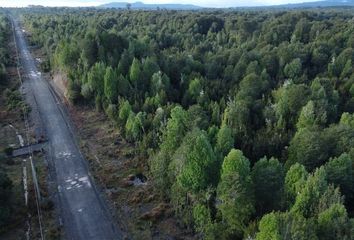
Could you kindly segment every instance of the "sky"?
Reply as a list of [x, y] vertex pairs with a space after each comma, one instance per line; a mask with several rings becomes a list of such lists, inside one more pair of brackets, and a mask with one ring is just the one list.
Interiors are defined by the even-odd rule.
[[226, 7], [249, 6], [276, 5], [289, 3], [310, 2], [315, 0], [0, 0], [0, 7], [24, 7], [30, 5], [56, 6], [72, 6], [70, 7], [79, 6], [95, 6], [106, 3], [113, 2], [134, 2], [141, 1], [145, 3], [163, 4], [164, 3], [173, 3], [192, 4], [204, 7]]

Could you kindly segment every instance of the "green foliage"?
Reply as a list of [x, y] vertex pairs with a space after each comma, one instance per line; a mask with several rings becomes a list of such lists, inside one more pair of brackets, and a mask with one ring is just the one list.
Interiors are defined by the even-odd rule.
[[354, 163], [353, 159], [347, 154], [345, 153], [336, 158], [331, 159], [326, 163], [325, 168], [327, 176], [327, 180], [335, 185], [340, 187], [341, 193], [346, 196], [346, 201], [349, 205], [352, 201], [354, 196], [354, 170], [353, 172]]
[[315, 223], [311, 219], [307, 219], [299, 215], [293, 214], [290, 212], [286, 212], [282, 213], [278, 212], [273, 212], [263, 216], [259, 224], [259, 231], [256, 236], [256, 240], [278, 240], [289, 239], [293, 240], [297, 239], [306, 240], [312, 239], [313, 240], [320, 239], [316, 236], [315, 227]]
[[307, 170], [312, 170], [320, 166], [328, 159], [329, 155], [329, 151], [327, 143], [323, 135], [318, 130], [314, 129], [310, 129], [304, 128], [306, 129], [299, 129], [299, 130], [291, 141], [288, 151], [289, 151], [289, 156], [287, 166], [290, 166], [296, 162], [301, 164], [305, 166]]
[[202, 190], [204, 190], [215, 181], [216, 171], [216, 159], [214, 153], [206, 135], [202, 132], [198, 132], [196, 138], [189, 142], [191, 145], [186, 155], [186, 160], [180, 172], [177, 176], [177, 183], [184, 189], [188, 192], [196, 193]]
[[291, 209], [292, 212], [300, 214], [305, 217], [310, 217], [318, 214], [319, 210], [320, 203], [328, 188], [325, 171], [323, 167], [316, 170], [313, 174], [309, 175], [304, 186], [303, 187], [296, 197], [295, 203]]
[[88, 73], [88, 83], [91, 89], [91, 91], [93, 91], [97, 94], [98, 94], [102, 95], [104, 92], [104, 77], [106, 72], [106, 68], [105, 64], [101, 62], [97, 62], [90, 70]]
[[81, 94], [84, 98], [89, 100], [92, 99], [93, 95], [93, 92], [89, 84], [87, 82], [85, 85], [84, 83], [81, 87]]
[[0, 226], [4, 226], [8, 221], [10, 217], [11, 212], [10, 203], [9, 201], [12, 193], [12, 188], [13, 186], [11, 181], [7, 175], [3, 170], [0, 170]]
[[187, 92], [191, 98], [192, 99], [191, 103], [195, 103], [201, 94], [202, 92], [202, 87], [201, 80], [197, 78], [195, 78], [189, 83], [188, 92]]
[[300, 77], [300, 76], [302, 72], [302, 65], [301, 60], [300, 58], [296, 58], [285, 66], [284, 71], [286, 77], [296, 80], [296, 78]]
[[315, 110], [314, 102], [310, 100], [302, 109], [300, 113], [300, 115], [298, 121], [296, 125], [297, 129], [306, 128], [312, 128], [316, 126], [317, 125], [316, 121]]
[[216, 148], [217, 152], [220, 152], [224, 157], [234, 146], [234, 140], [232, 135], [232, 131], [228, 126], [224, 125], [223, 124], [218, 132], [216, 139]]
[[131, 83], [134, 89], [136, 95], [138, 91], [138, 87], [142, 82], [142, 77], [141, 64], [139, 60], [135, 58], [134, 58], [130, 68], [129, 74], [129, 78]]
[[132, 141], [133, 143], [133, 141], [137, 142], [137, 141], [141, 140], [143, 132], [144, 132], [145, 113], [141, 112], [137, 113], [139, 114], [135, 114], [132, 112], [130, 112], [129, 116], [127, 119], [125, 127], [125, 133], [127, 140]]
[[106, 70], [104, 77], [104, 94], [107, 99], [112, 103], [117, 103], [118, 99], [118, 77], [115, 71], [110, 67], [109, 66]]
[[217, 190], [217, 196], [221, 202], [218, 206], [222, 214], [223, 221], [227, 224], [229, 231], [237, 236], [241, 237], [246, 228], [248, 222], [255, 211], [254, 202], [254, 192], [252, 186], [252, 180], [250, 174], [250, 161], [244, 156], [240, 150], [232, 149], [228, 155], [226, 156], [222, 165], [222, 169], [220, 181]]
[[275, 112], [277, 119], [277, 125], [281, 128], [292, 128], [296, 122], [299, 111], [307, 102], [309, 95], [309, 89], [306, 85], [300, 84], [294, 84], [290, 83], [290, 84], [285, 85], [274, 92], [274, 96], [276, 101]]
[[176, 106], [176, 107], [172, 109], [170, 118], [169, 119], [167, 123], [166, 129], [164, 132], [163, 137], [163, 141], [161, 145], [161, 149], [166, 152], [168, 153], [172, 153], [177, 149], [181, 142], [183, 138], [187, 132], [189, 128], [189, 116], [187, 112], [181, 107], [180, 106]]
[[344, 112], [341, 117], [340, 120], [340, 124], [342, 124], [352, 128], [354, 128], [354, 114], [349, 114], [351, 113]]
[[340, 239], [347, 240], [352, 239], [353, 236], [352, 227], [345, 208], [342, 204], [334, 204], [318, 215], [318, 233], [319, 239], [323, 240]]
[[162, 91], [164, 91], [168, 90], [170, 83], [168, 76], [160, 71], [158, 71], [153, 74], [151, 78], [150, 91], [152, 96], [154, 96]]
[[211, 216], [210, 211], [207, 207], [201, 204], [198, 204], [194, 206], [193, 211], [193, 216], [196, 227], [196, 229], [200, 232], [205, 233], [208, 226], [212, 224], [211, 220]]
[[261, 215], [268, 212], [275, 210], [279, 210], [281, 201], [281, 195], [283, 191], [283, 178], [284, 180], [283, 168], [281, 164], [278, 160], [274, 158], [268, 159], [264, 157], [254, 164], [251, 175], [254, 184], [254, 188], [256, 200], [256, 206], [257, 212]]
[[287, 172], [285, 178], [284, 188], [287, 200], [289, 203], [289, 205], [292, 205], [298, 193], [301, 191], [305, 184], [308, 176], [308, 172], [306, 170], [304, 166], [298, 163], [295, 163], [295, 164], [291, 166], [289, 170]]
[[119, 122], [123, 125], [125, 125], [129, 117], [131, 112], [132, 112], [132, 108], [128, 100], [121, 100], [119, 104], [119, 113], [118, 118]]
[[[171, 162], [171, 157], [177, 149], [181, 144], [183, 140], [189, 129], [188, 125], [189, 117], [187, 112], [180, 106], [175, 106], [171, 111], [171, 115], [163, 132], [162, 141], [160, 145], [161, 151], [154, 156], [152, 158], [150, 162], [151, 171], [155, 178], [157, 185], [163, 187], [167, 187], [170, 183], [168, 173], [168, 169]], [[178, 174], [173, 172], [175, 177]]]
[[[24, 25], [32, 34], [31, 40], [41, 47], [48, 56], [47, 62], [53, 71], [63, 71], [68, 77], [68, 96], [74, 103], [91, 104], [95, 102], [96, 108], [110, 117], [125, 138], [137, 147], [136, 153], [142, 156], [150, 155], [149, 164], [153, 184], [173, 206], [176, 215], [189, 230], [194, 226], [200, 237], [207, 239], [326, 239], [319, 229], [332, 238], [348, 239], [348, 233], [338, 226], [344, 225], [345, 213], [340, 205], [344, 198], [348, 217], [353, 215], [353, 197], [352, 164], [354, 144], [353, 114], [354, 110], [354, 78], [352, 64], [354, 60], [354, 29], [352, 25], [353, 12], [349, 9], [296, 10], [292, 11], [193, 11], [121, 11], [59, 8], [51, 9], [21, 10]], [[9, 60], [7, 48], [0, 45], [0, 83], [4, 83]], [[6, 42], [10, 35], [8, 30], [10, 22], [0, 16], [0, 43]], [[21, 107], [15, 93], [11, 97], [11, 108]], [[141, 164], [145, 167], [147, 159], [141, 158]], [[260, 232], [256, 235], [258, 219]], [[280, 209], [284, 212], [270, 212]], [[221, 159], [229, 153], [221, 164]]]

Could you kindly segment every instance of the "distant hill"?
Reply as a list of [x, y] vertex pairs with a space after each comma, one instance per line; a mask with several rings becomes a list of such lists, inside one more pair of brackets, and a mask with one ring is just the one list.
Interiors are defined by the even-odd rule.
[[[106, 4], [100, 5], [99, 8], [111, 8], [126, 9], [129, 3], [130, 8], [130, 9], [153, 10], [159, 9], [178, 10], [199, 10], [204, 8], [202, 7], [190, 4], [146, 4], [142, 2], [128, 3], [129, 2], [112, 2]], [[323, 0], [321, 1], [305, 2], [301, 3], [287, 4], [267, 6], [243, 7], [235, 7], [230, 9], [240, 9], [240, 8], [244, 9], [277, 8], [285, 8], [289, 9], [298, 8], [307, 8], [330, 7], [346, 7], [344, 6], [354, 7], [354, 0]]]
[[272, 7], [277, 8], [307, 8], [326, 7], [334, 7], [353, 6], [354, 8], [354, 0], [325, 0], [323, 1], [319, 1], [309, 2], [290, 4], [286, 4], [274, 6], [270, 6]]
[[[197, 10], [202, 9], [202, 7], [194, 5], [188, 4], [146, 4], [142, 2], [136, 2], [134, 3], [130, 3], [130, 9], [138, 9], [155, 10], [159, 8], [161, 9], [178, 10]], [[98, 7], [105, 8], [127, 8], [127, 7], [129, 3], [125, 2], [111, 2], [113, 3], [109, 3], [101, 5]]]

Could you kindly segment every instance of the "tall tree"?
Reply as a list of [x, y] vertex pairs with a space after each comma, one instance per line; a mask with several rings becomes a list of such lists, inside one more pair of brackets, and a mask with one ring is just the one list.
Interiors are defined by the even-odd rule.
[[117, 103], [118, 99], [118, 78], [115, 70], [111, 67], [107, 67], [106, 70], [104, 77], [104, 94], [107, 99], [112, 103]]
[[135, 97], [137, 97], [138, 92], [140, 85], [142, 81], [141, 63], [140, 62], [138, 59], [134, 58], [130, 68], [129, 74], [129, 78], [132, 85], [135, 93]]
[[252, 185], [252, 180], [250, 174], [250, 163], [240, 150], [232, 149], [228, 155], [226, 156], [222, 165], [221, 176], [219, 184], [217, 188], [217, 198], [221, 200], [218, 208], [221, 212], [223, 221], [228, 227], [232, 233], [239, 237], [241, 237], [247, 226], [248, 222], [255, 211], [254, 202], [254, 193]]

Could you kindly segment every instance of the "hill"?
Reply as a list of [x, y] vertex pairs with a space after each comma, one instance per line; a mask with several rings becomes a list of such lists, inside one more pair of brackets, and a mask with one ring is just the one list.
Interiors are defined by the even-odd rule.
[[[202, 7], [190, 4], [146, 4], [142, 2], [137, 2], [133, 3], [130, 3], [130, 9], [141, 9], [152, 10], [160, 8], [160, 9], [179, 10], [197, 10], [202, 9]], [[127, 7], [129, 3], [125, 2], [111, 2], [113, 3], [109, 3], [101, 5], [98, 7], [105, 8], [127, 8]]]
[[350, 6], [354, 6], [354, 0], [325, 0], [323, 1], [319, 1], [307, 2], [291, 4], [286, 4], [274, 6], [271, 7], [290, 8], [307, 8], [326, 7], [337, 7]]

